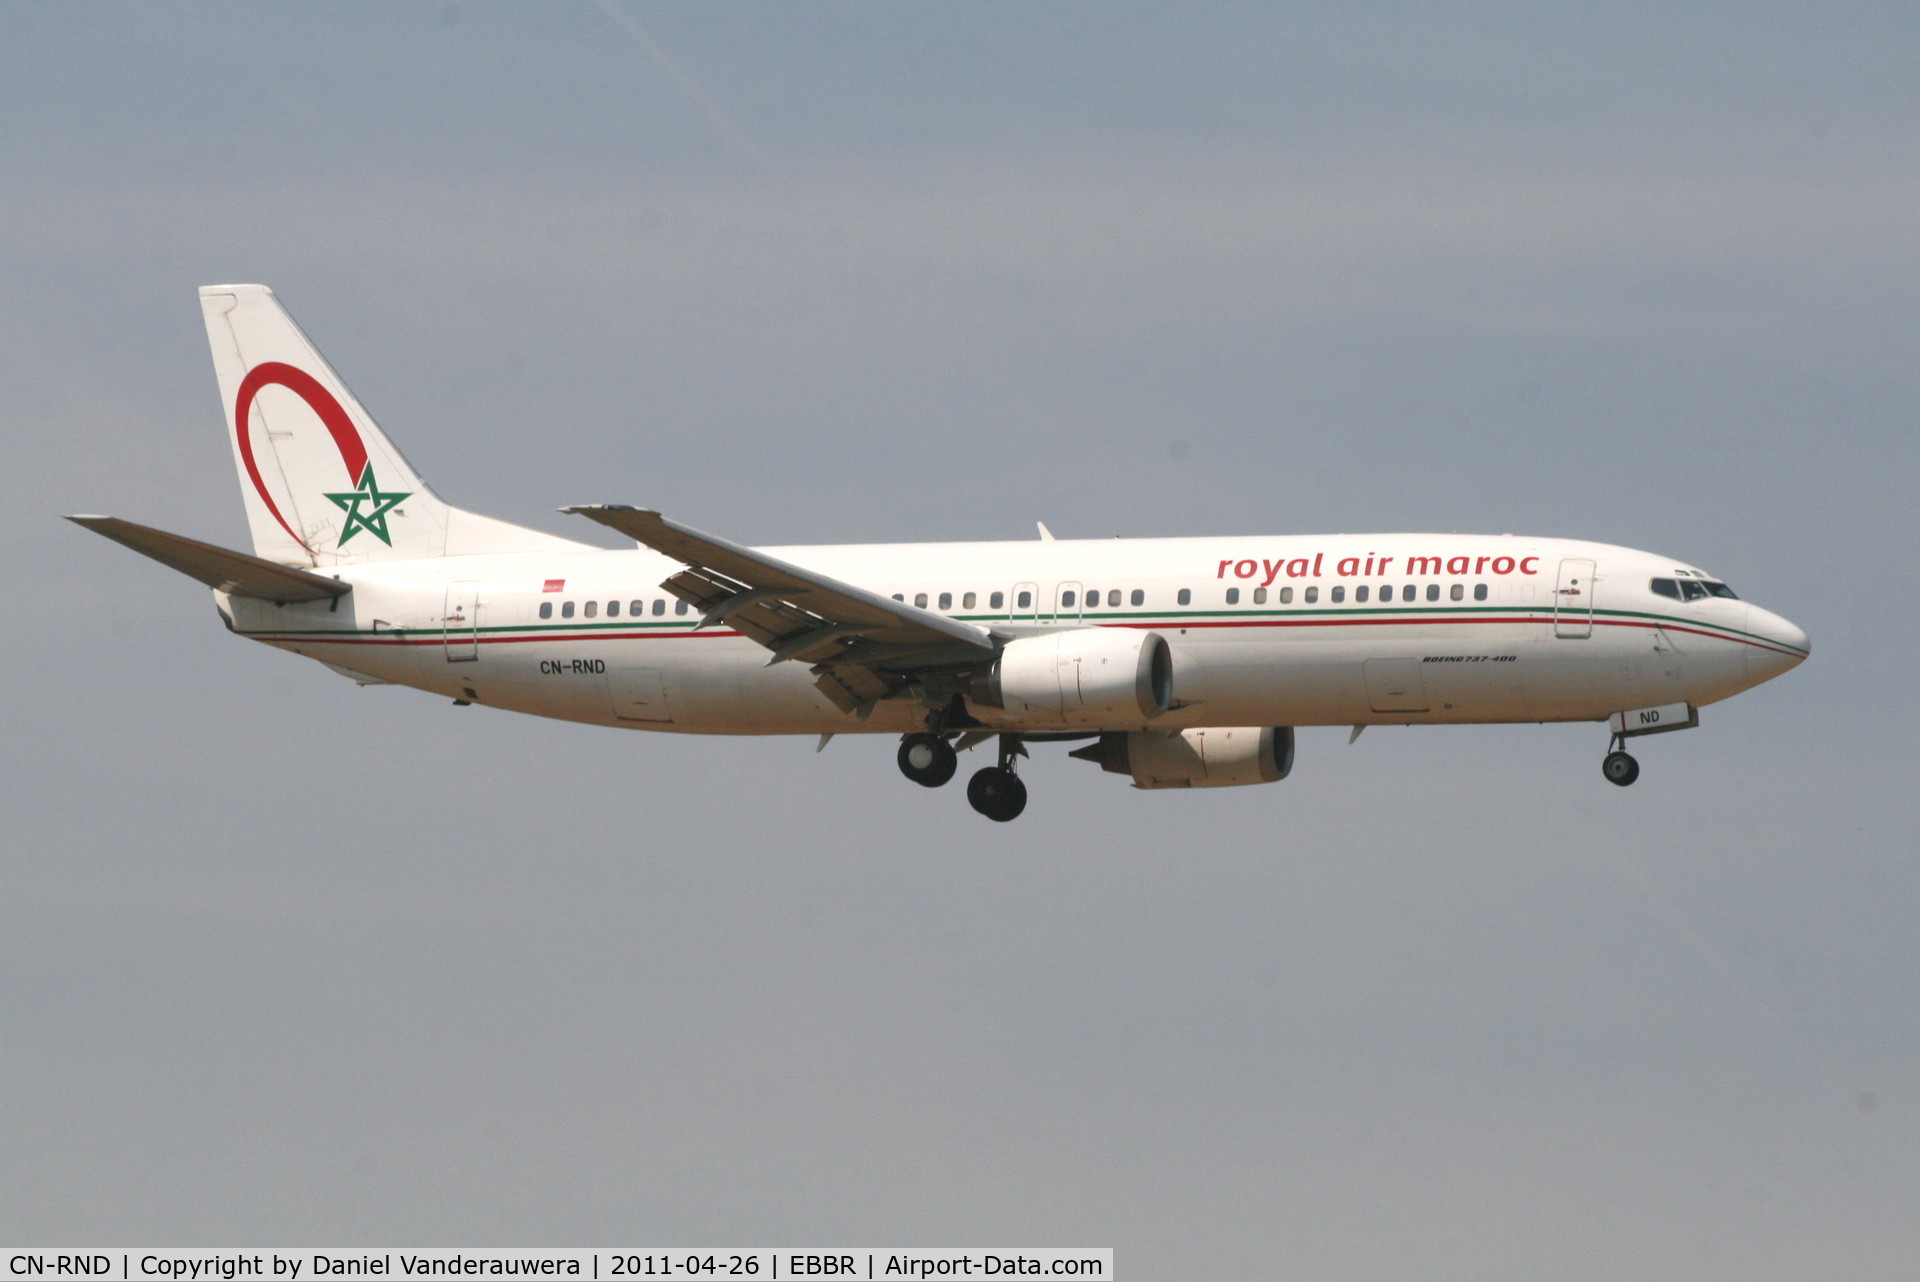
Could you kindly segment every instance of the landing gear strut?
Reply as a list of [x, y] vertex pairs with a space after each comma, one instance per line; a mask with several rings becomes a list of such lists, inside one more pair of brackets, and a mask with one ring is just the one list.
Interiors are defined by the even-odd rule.
[[1026, 755], [1017, 735], [1005, 734], [1000, 737], [999, 764], [976, 772], [969, 781], [967, 792], [970, 805], [978, 812], [995, 822], [1008, 822], [1020, 815], [1027, 804], [1027, 789], [1014, 772], [1013, 763], [1016, 756]]
[[922, 786], [932, 788], [942, 786], [952, 779], [957, 769], [957, 754], [945, 736], [922, 732], [904, 736], [897, 755], [898, 767], [908, 779]]

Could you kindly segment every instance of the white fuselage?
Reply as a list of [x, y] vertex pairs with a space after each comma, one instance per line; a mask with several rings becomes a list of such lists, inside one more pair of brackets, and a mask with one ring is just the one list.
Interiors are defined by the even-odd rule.
[[[1651, 553], [1568, 539], [1397, 534], [782, 547], [767, 551], [827, 575], [1016, 636], [1057, 628], [1144, 628], [1162, 632], [1173, 652], [1173, 709], [1151, 725], [1335, 725], [1596, 721], [1631, 707], [1721, 700], [1789, 669], [1808, 653], [1805, 633], [1755, 605], [1718, 596], [1679, 602], [1651, 592], [1652, 578], [1700, 572]], [[354, 590], [335, 604], [282, 605], [222, 596], [223, 611], [240, 634], [382, 681], [573, 722], [726, 735], [897, 732], [921, 725], [924, 707], [893, 699], [860, 723], [822, 697], [804, 664], [769, 664], [766, 650], [724, 626], [696, 629], [700, 618], [659, 587], [680, 565], [639, 549], [401, 560], [341, 570]], [[984, 725], [998, 725], [994, 708], [971, 708]], [[1143, 729], [1139, 719], [1101, 729]]]
[[[1156, 630], [1172, 646], [1174, 707], [1150, 727], [1596, 721], [1630, 708], [1721, 700], [1793, 667], [1807, 655], [1807, 636], [1788, 621], [1741, 600], [1711, 595], [1684, 601], [1654, 593], [1654, 578], [1707, 575], [1664, 557], [1600, 543], [1504, 536], [1396, 534], [790, 547], [767, 550], [794, 564], [1012, 636], [1091, 626]], [[768, 663], [768, 650], [722, 625], [696, 630], [699, 618], [658, 586], [681, 567], [655, 552], [639, 550], [453, 556], [340, 567], [353, 592], [337, 601], [283, 605], [222, 594], [221, 607], [237, 632], [361, 676], [536, 715], [631, 728], [722, 734], [900, 732], [920, 726], [926, 708], [912, 699], [885, 701], [863, 722], [826, 700], [804, 663]], [[988, 727], [1004, 724], [992, 708], [969, 708]], [[1138, 718], [1101, 729], [1150, 729]]]

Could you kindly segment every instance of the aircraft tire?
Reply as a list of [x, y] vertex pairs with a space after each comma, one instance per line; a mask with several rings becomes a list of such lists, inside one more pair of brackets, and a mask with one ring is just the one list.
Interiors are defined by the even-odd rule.
[[897, 762], [901, 771], [909, 780], [928, 788], [940, 787], [952, 779], [957, 769], [957, 754], [945, 738], [927, 733], [915, 733], [903, 737], [897, 756]]
[[1027, 803], [1027, 791], [1023, 783], [1012, 771], [998, 767], [987, 767], [975, 773], [970, 779], [967, 790], [969, 803], [978, 812], [996, 822], [1007, 822], [1021, 815]]
[[1603, 774], [1610, 783], [1623, 787], [1633, 784], [1639, 776], [1639, 766], [1635, 758], [1623, 751], [1616, 751], [1608, 753], [1603, 762]]

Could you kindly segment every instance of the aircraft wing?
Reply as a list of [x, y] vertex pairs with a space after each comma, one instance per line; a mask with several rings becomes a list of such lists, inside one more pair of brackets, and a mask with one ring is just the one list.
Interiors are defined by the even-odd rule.
[[344, 595], [352, 589], [345, 582], [112, 517], [92, 515], [73, 515], [66, 518], [222, 592], [284, 603], [326, 600]]
[[703, 612], [700, 627], [722, 622], [773, 651], [770, 663], [797, 660], [811, 664], [821, 691], [846, 712], [861, 712], [921, 676], [977, 668], [993, 658], [999, 647], [988, 630], [921, 609], [685, 526], [653, 511], [620, 504], [561, 508], [596, 521], [688, 566], [662, 583], [665, 589]]

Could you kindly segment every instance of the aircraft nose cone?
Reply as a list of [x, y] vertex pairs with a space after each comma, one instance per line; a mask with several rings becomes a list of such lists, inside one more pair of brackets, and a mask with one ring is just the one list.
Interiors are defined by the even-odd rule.
[[1782, 617], [1756, 606], [1750, 608], [1748, 630], [1758, 644], [1750, 645], [1747, 651], [1747, 664], [1750, 682], [1758, 684], [1784, 673], [1806, 659], [1810, 653], [1810, 641], [1805, 631]]

